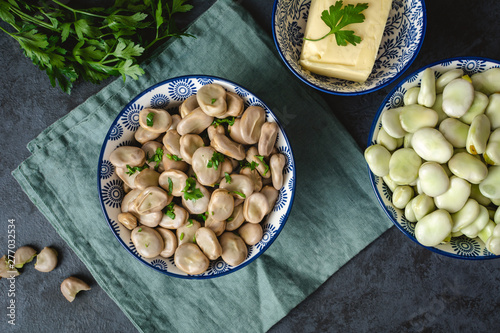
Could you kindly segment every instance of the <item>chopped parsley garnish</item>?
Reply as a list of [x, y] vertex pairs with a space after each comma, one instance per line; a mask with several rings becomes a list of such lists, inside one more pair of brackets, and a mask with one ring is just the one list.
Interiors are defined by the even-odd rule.
[[229, 222], [233, 220], [234, 218], [235, 217], [230, 217], [225, 221]]
[[188, 224], [185, 226], [188, 228], [192, 227], [193, 225], [194, 224], [192, 219], [188, 219]]
[[158, 170], [159, 166], [159, 164], [162, 160], [164, 153], [163, 149], [159, 147], [156, 150], [154, 155], [150, 158], [148, 160], [149, 163], [154, 162], [156, 162], [155, 166], [155, 170]]
[[174, 219], [176, 218], [176, 216], [174, 212], [174, 202], [171, 202], [170, 204], [166, 206], [165, 215], [167, 215], [169, 218]]
[[196, 188], [196, 180], [190, 177], [186, 179], [186, 185], [183, 191], [185, 200], [196, 200], [201, 198], [204, 197], [204, 196], [200, 189]]
[[180, 238], [181, 242], [184, 238], [185, 234], [182, 232], [179, 238]]
[[149, 245], [149, 243], [146, 243], [145, 246], [148, 247]]
[[212, 98], [211, 101], [212, 106], [216, 101], [217, 99], [216, 98]]
[[230, 173], [224, 172], [224, 176], [227, 184], [231, 184], [231, 180], [232, 180], [229, 174]]
[[171, 160], [176, 161], [182, 161], [182, 158], [181, 158], [174, 154], [165, 154], [165, 156]]
[[213, 154], [212, 158], [208, 161], [207, 166], [207, 168], [212, 168], [212, 167], [216, 170], [218, 170], [219, 165], [224, 161], [225, 157], [224, 155], [216, 151]]
[[212, 123], [213, 126], [216, 127], [219, 125], [223, 125], [221, 124], [226, 123], [230, 126], [233, 126], [235, 121], [235, 117], [226, 117], [228, 118], [220, 119], [214, 119], [214, 121]]
[[196, 216], [196, 219], [206, 221], [206, 220], [208, 216], [208, 212], [204, 212], [206, 213], [194, 215]]
[[134, 174], [135, 172], [139, 172], [150, 167], [148, 166], [150, 165], [146, 164], [142, 165], [144, 166], [138, 167], [140, 166], [132, 167], [127, 164], [126, 166], [128, 170], [126, 173], [127, 174], [130, 176]]
[[243, 193], [236, 191], [232, 191], [232, 193], [234, 193], [240, 196], [245, 199], [246, 197], [247, 196]]
[[167, 193], [170, 195], [172, 195], [173, 189], [173, 183], [170, 177], [168, 177], [168, 189]]
[[146, 120], [147, 126], [151, 127], [153, 126], [153, 122], [155, 113], [153, 112], [149, 112], [146, 118]]
[[267, 164], [264, 160], [264, 156], [259, 155], [255, 155], [255, 157], [259, 159], [265, 168], [263, 175], [264, 176], [266, 175], [269, 170], [269, 165], [267, 165]]
[[249, 167], [252, 171], [256, 169], [258, 166], [260, 164], [254, 161], [253, 160], [250, 164], [247, 160], [246, 160], [239, 161], [239, 163], [241, 168], [245, 168]]
[[193, 235], [193, 243], [196, 243], [196, 237], [197, 236]]
[[343, 7], [343, 0], [338, 0], [335, 4], [330, 6], [329, 9], [322, 12], [321, 18], [327, 26], [331, 29], [327, 34], [320, 38], [316, 39], [303, 38], [306, 40], [313, 41], [318, 41], [323, 39], [330, 35], [334, 34], [338, 46], [345, 46], [349, 43], [355, 46], [361, 42], [361, 37], [354, 34], [354, 31], [350, 30], [341, 30], [348, 25], [364, 22], [365, 17], [361, 12], [369, 7], [367, 3], [359, 3], [354, 6], [353, 4], [349, 4]]
[[138, 232], [142, 232], [142, 228], [140, 228], [139, 227]]

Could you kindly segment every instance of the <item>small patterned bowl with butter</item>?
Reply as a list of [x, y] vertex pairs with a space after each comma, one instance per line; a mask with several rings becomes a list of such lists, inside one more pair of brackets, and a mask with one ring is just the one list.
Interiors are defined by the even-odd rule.
[[[338, 95], [361, 95], [375, 91], [392, 83], [409, 68], [416, 57], [422, 45], [426, 28], [426, 13], [424, 0], [389, 0], [388, 18], [383, 29], [379, 29], [380, 36], [372, 26], [380, 23], [375, 21], [382, 15], [379, 3], [371, 0], [356, 1], [348, 0], [343, 1], [344, 6], [367, 2], [368, 8], [361, 13], [365, 15], [365, 22], [347, 25], [342, 30], [352, 30], [361, 37], [361, 41], [355, 46], [349, 43], [345, 46], [329, 45], [325, 39], [317, 43], [303, 40], [305, 36], [315, 34], [314, 38], [318, 38], [318, 32], [311, 32], [313, 26], [323, 30], [319, 33], [331, 30], [321, 19], [321, 12], [317, 7], [334, 5], [337, 0], [275, 0], [273, 11], [273, 38], [278, 51], [286, 66], [303, 82], [323, 92]], [[334, 72], [345, 78], [330, 77], [311, 72], [300, 64], [304, 64], [304, 54], [317, 60], [320, 67], [326, 72]], [[375, 57], [371, 72], [363, 74], [366, 69], [366, 62], [372, 62]], [[335, 43], [335, 36], [329, 36], [331, 43]], [[309, 19], [311, 27], [306, 31]]]

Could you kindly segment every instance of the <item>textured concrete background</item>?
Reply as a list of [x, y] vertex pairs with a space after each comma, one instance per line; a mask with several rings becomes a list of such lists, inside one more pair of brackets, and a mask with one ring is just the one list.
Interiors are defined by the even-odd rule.
[[[81, 82], [76, 85], [70, 97], [50, 86], [47, 77], [30, 63], [23, 55], [17, 44], [5, 34], [0, 33], [0, 66], [2, 73], [0, 84], [0, 131], [1, 135], [0, 174], [0, 255], [7, 251], [7, 219], [15, 219], [17, 246], [30, 245], [39, 251], [46, 245], [58, 249], [60, 262], [57, 268], [49, 274], [40, 273], [30, 264], [24, 270], [22, 277], [16, 280], [16, 327], [8, 325], [6, 303], [8, 287], [7, 280], [0, 280], [0, 332], [136, 332], [135, 328], [115, 304], [95, 282], [86, 268], [24, 194], [10, 172], [30, 155], [24, 146], [45, 128], [101, 89], [108, 81], [99, 86]], [[499, 326], [500, 260], [477, 262], [452, 259], [432, 253], [413, 243], [393, 227], [343, 267], [315, 292], [272, 328], [269, 332], [432, 332], [456, 331], [497, 332]], [[482, 56], [500, 60], [500, 26], [497, 19], [500, 8], [500, 2], [494, 0], [475, 2], [460, 0], [441, 0], [426, 2], [428, 23], [423, 47], [407, 74], [431, 62], [454, 56]], [[395, 85], [391, 85], [374, 93], [358, 97], [344, 97], [323, 95], [329, 102], [331, 109], [352, 135], [361, 148], [365, 148], [372, 119], [384, 97]], [[69, 275], [75, 275], [89, 282], [93, 290], [78, 295], [78, 300], [70, 304], [60, 295], [59, 283]], [[271, 36], [271, 16], [273, 1], [256, 0], [241, 2], [253, 15], [266, 32]], [[213, 1], [195, 0], [195, 11], [181, 18], [185, 25], [206, 9]]]

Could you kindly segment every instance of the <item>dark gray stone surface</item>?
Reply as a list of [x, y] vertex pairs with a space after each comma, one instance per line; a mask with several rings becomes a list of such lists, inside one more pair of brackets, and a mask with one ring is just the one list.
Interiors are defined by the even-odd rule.
[[[86, 268], [29, 200], [10, 173], [15, 168], [30, 155], [24, 146], [45, 128], [102, 88], [108, 81], [99, 86], [81, 82], [76, 85], [70, 97], [50, 86], [46, 76], [26, 59], [14, 41], [0, 32], [0, 67], [3, 71], [0, 83], [0, 127], [1, 143], [0, 163], [0, 254], [7, 252], [7, 225], [9, 219], [15, 219], [17, 246], [30, 245], [39, 251], [45, 246], [52, 246], [60, 252], [60, 265], [52, 272], [46, 275], [35, 270], [32, 264], [24, 269], [23, 277], [15, 281], [16, 326], [8, 325], [6, 302], [9, 285], [6, 280], [0, 280], [0, 332], [135, 332], [135, 328], [115, 304], [95, 282]], [[272, 328], [269, 332], [358, 332], [362, 331], [383, 332], [434, 332], [455, 331], [497, 332], [499, 326], [500, 260], [466, 261], [453, 259], [435, 254], [416, 245], [393, 227], [354, 258]], [[460, 0], [442, 0], [426, 2], [428, 25], [423, 47], [407, 74], [431, 62], [454, 56], [482, 56], [500, 60], [500, 26], [497, 19], [500, 3], [494, 0], [475, 2]], [[365, 148], [372, 119], [386, 94], [393, 88], [394, 84], [376, 92], [358, 97], [344, 97], [323, 94], [333, 112], [352, 135], [361, 148]], [[59, 283], [69, 275], [75, 275], [89, 282], [93, 291], [79, 294], [78, 301], [70, 304], [60, 296]], [[273, 2], [269, 0], [247, 1], [241, 2], [252, 14], [267, 33], [271, 34], [271, 15]], [[181, 24], [186, 24], [206, 9], [213, 1], [195, 0], [195, 11], [182, 17]]]

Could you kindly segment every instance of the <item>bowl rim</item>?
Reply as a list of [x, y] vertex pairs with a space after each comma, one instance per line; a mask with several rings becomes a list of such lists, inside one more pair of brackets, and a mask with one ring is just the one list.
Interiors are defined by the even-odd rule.
[[370, 89], [351, 92], [342, 92], [326, 89], [318, 86], [306, 79], [291, 66], [286, 59], [283, 51], [278, 42], [276, 35], [276, 22], [275, 22], [277, 6], [279, 2], [284, 0], [275, 0], [272, 12], [272, 30], [273, 40], [276, 47], [281, 58], [290, 71], [303, 82], [311, 87], [328, 94], [344, 96], [357, 96], [367, 94], [376, 91], [393, 83], [404, 73], [408, 70], [418, 55], [425, 39], [427, 23], [427, 15], [425, 3], [425, 0], [419, 0], [422, 5], [423, 19], [422, 28], [422, 37], [416, 50], [413, 55], [404, 68], [403, 68], [394, 76], [386, 82]]
[[[230, 80], [216, 76], [201, 74], [191, 74], [187, 75], [178, 76], [164, 80], [147, 88], [137, 95], [124, 106], [116, 116], [109, 128], [102, 144], [97, 167], [97, 187], [100, 204], [106, 222], [114, 235], [122, 246], [136, 259], [148, 267], [168, 276], [190, 280], [202, 280], [220, 277], [237, 271], [247, 266], [264, 253], [278, 237], [285, 225], [291, 212], [295, 195], [296, 185], [296, 172], [295, 161], [291, 145], [284, 128], [279, 121], [276, 115], [259, 97], [250, 90], [245, 87]], [[283, 221], [278, 230], [276, 230], [274, 238], [269, 240], [261, 250], [254, 257], [231, 269], [221, 273], [213, 275], [202, 276], [198, 275], [182, 275], [162, 270], [152, 265], [141, 257], [137, 256], [119, 236], [112, 227], [102, 196], [102, 188], [100, 172], [106, 145], [110, 140], [110, 136], [113, 128], [118, 122], [125, 110], [143, 96], [155, 89], [171, 82], [188, 79], [201, 79], [218, 80], [233, 86], [243, 88], [250, 94], [257, 98], [260, 103], [268, 109], [279, 127], [283, 133], [283, 137], [290, 151], [292, 178], [292, 187], [289, 206], [284, 215]]]
[[[447, 63], [451, 63], [455, 61], [468, 60], [472, 60], [476, 61], [478, 60], [490, 62], [500, 66], [500, 61], [485, 57], [464, 56], [462, 57], [457, 57], [447, 58], [433, 62], [422, 67], [407, 75], [400, 81], [397, 84], [385, 97], [375, 115], [370, 128], [367, 145], [368, 148], [372, 143], [371, 137], [372, 138], [381, 114], [385, 108], [390, 99], [398, 89], [410, 79], [410, 78], [415, 77], [427, 68]], [[398, 229], [405, 235], [420, 246], [438, 254], [448, 257], [466, 260], [487, 260], [500, 258], [500, 255], [484, 256], [483, 255], [477, 256], [462, 256], [452, 253], [444, 251], [434, 247], [425, 246], [403, 228], [391, 215], [388, 211], [376, 186], [375, 180], [375, 176], [367, 165], [368, 172], [372, 188], [379, 203], [384, 212]], [[418, 84], [419, 80], [413, 83]]]

